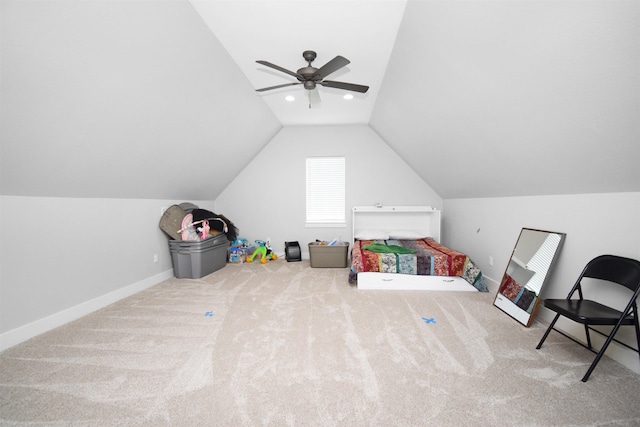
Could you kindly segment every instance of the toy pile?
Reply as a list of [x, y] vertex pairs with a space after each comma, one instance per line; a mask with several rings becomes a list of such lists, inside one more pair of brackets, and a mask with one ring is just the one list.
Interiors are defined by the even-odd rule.
[[227, 254], [230, 242], [237, 240], [238, 230], [232, 222], [224, 216], [198, 207], [190, 203], [170, 206], [163, 214], [160, 221], [160, 227], [169, 237], [169, 248], [175, 277], [196, 279], [212, 273], [226, 265], [227, 261]]
[[252, 245], [250, 246], [247, 239], [241, 238], [237, 238], [231, 245], [229, 252], [229, 262], [239, 264], [237, 263], [252, 262], [257, 257], [259, 257], [261, 263], [266, 264], [268, 260], [275, 260], [279, 257], [272, 251], [271, 246], [269, 241], [255, 240], [256, 246]]
[[236, 240], [239, 231], [235, 225], [227, 218], [223, 215], [214, 213], [204, 209], [200, 209], [198, 206], [191, 203], [183, 203], [179, 205], [173, 205], [166, 210], [163, 215], [160, 222], [160, 227], [171, 239], [187, 241], [201, 241], [218, 235], [222, 233], [226, 235], [228, 241], [232, 242]]

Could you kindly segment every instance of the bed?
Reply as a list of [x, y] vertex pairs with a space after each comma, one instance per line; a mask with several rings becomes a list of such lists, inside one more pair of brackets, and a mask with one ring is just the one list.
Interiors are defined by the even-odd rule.
[[359, 206], [352, 208], [352, 233], [351, 266], [349, 277], [349, 284], [357, 284], [358, 289], [381, 289], [414, 290], [422, 289], [488, 292], [482, 273], [467, 255], [440, 244], [440, 211], [428, 206]]

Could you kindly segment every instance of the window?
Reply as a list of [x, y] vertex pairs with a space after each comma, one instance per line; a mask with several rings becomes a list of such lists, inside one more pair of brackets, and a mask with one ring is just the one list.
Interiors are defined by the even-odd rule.
[[311, 157], [306, 159], [306, 221], [308, 225], [317, 226], [326, 225], [330, 226], [345, 225], [345, 157]]

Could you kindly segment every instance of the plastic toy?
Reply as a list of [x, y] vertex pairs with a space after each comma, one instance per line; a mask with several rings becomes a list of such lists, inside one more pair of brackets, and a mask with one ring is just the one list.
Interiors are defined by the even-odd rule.
[[229, 262], [233, 264], [240, 264], [246, 261], [246, 253], [245, 248], [239, 247], [230, 247], [229, 250]]
[[247, 239], [238, 237], [234, 240], [231, 245], [233, 247], [239, 247], [246, 248], [249, 246], [248, 241]]
[[262, 264], [266, 264], [268, 259], [273, 260], [277, 260], [277, 255], [271, 250], [270, 246], [265, 241], [259, 240], [255, 240], [255, 242], [258, 246], [248, 258], [247, 256], [246, 262], [250, 263], [258, 255], [260, 255], [260, 260]]
[[249, 252], [249, 244], [247, 239], [243, 238], [236, 238], [231, 244], [229, 251], [229, 263], [240, 264], [246, 262], [247, 253]]

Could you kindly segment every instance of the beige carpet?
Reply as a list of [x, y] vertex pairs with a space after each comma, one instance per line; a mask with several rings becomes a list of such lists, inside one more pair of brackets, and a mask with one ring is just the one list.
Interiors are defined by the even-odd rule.
[[483, 426], [492, 425], [563, 426], [578, 425], [611, 426], [640, 425], [640, 376], [606, 357], [585, 384], [580, 381], [594, 355], [559, 335], [552, 334], [541, 350], [534, 350], [543, 327], [524, 328], [492, 305], [492, 293], [423, 291], [360, 291], [347, 284], [347, 269], [311, 269], [307, 261], [289, 263], [281, 259], [267, 264], [230, 265], [200, 280], [172, 279], [88, 316], [0, 353], [0, 425], [77, 425], [360, 426]]

